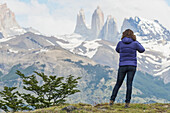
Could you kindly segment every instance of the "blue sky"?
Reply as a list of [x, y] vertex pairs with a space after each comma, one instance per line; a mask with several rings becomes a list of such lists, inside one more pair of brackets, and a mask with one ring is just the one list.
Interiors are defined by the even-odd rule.
[[87, 23], [89, 27], [91, 23], [91, 18], [94, 11], [97, 7], [99, 5], [104, 13], [105, 19], [106, 20], [108, 15], [111, 15], [116, 19], [119, 30], [120, 30], [124, 18], [127, 18], [137, 16], [152, 20], [156, 19], [157, 20], [167, 28], [170, 29], [170, 20], [169, 22], [170, 14], [170, 0], [2, 0], [2, 1], [7, 3], [8, 8], [9, 8], [15, 13], [17, 22], [18, 22], [20, 26], [25, 27], [32, 27], [36, 29], [45, 34], [52, 35], [69, 34], [73, 32], [76, 24], [76, 18], [78, 11], [82, 8], [84, 9], [86, 25]]
[[167, 3], [170, 7], [170, 0], [166, 0]]

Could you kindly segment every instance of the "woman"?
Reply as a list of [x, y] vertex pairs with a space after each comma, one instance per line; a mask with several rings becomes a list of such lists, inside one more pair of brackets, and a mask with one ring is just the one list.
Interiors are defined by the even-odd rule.
[[128, 29], [124, 31], [122, 35], [121, 41], [117, 44], [116, 51], [120, 54], [119, 65], [117, 80], [115, 87], [114, 86], [113, 91], [110, 100], [110, 105], [113, 105], [119, 89], [120, 88], [122, 84], [126, 74], [127, 74], [127, 82], [126, 98], [125, 103], [126, 101], [125, 108], [127, 108], [129, 107], [130, 99], [131, 101], [132, 85], [133, 80], [136, 70], [137, 64], [136, 51], [143, 53], [145, 50], [143, 46], [137, 41], [136, 42], [136, 37], [133, 32], [132, 30]]

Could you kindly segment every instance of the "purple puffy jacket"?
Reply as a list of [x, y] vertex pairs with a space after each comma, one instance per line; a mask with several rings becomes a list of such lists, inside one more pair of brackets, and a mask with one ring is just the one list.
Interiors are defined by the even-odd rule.
[[139, 53], [143, 53], [145, 50], [143, 46], [137, 41], [134, 41], [132, 38], [124, 37], [121, 42], [120, 40], [118, 44], [117, 45], [116, 50], [119, 54], [120, 52], [119, 66], [127, 66], [125, 65], [137, 66], [137, 58], [136, 51], [141, 52]]

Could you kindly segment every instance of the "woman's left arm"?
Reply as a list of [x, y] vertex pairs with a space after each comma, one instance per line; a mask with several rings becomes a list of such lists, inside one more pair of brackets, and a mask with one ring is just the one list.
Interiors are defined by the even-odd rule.
[[119, 42], [116, 47], [116, 50], [119, 54], [120, 52], [120, 42]]

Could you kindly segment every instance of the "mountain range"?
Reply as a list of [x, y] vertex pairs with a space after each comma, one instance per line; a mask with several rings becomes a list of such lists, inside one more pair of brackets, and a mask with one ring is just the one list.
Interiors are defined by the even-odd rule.
[[[137, 103], [152, 103], [157, 102], [166, 103], [170, 102], [170, 92], [169, 94], [170, 86], [170, 52], [169, 54], [170, 46], [170, 31], [164, 27], [156, 20], [150, 20], [139, 17], [134, 17], [126, 18], [122, 24], [121, 30], [118, 29], [116, 21], [110, 14], [107, 18], [105, 23], [104, 20], [104, 14], [99, 6], [92, 15], [92, 20], [91, 27], [87, 27], [85, 20], [84, 10], [82, 9], [78, 12], [76, 25], [74, 33], [65, 35], [49, 36], [42, 35], [39, 31], [32, 28], [23, 28], [17, 24], [14, 13], [8, 8], [6, 4], [1, 4], [0, 7], [0, 75], [0, 90], [5, 86], [17, 86], [22, 93], [22, 83], [19, 77], [15, 74], [16, 70], [21, 70], [24, 74], [29, 75], [33, 74], [33, 71], [39, 71], [49, 75], [66, 76], [71, 74], [77, 77], [80, 76], [83, 78], [79, 81], [79, 88], [81, 92], [70, 97], [68, 101], [73, 103], [78, 102], [88, 103], [92, 104], [100, 102], [107, 102], [110, 97], [112, 89], [116, 81], [119, 56], [115, 49], [117, 42], [121, 39], [121, 34], [125, 29], [129, 28], [134, 31], [138, 41], [146, 48], [146, 52], [138, 55], [138, 66], [133, 87], [133, 97], [132, 102]], [[126, 88], [126, 80], [121, 88], [117, 98], [117, 102], [123, 102]]]

